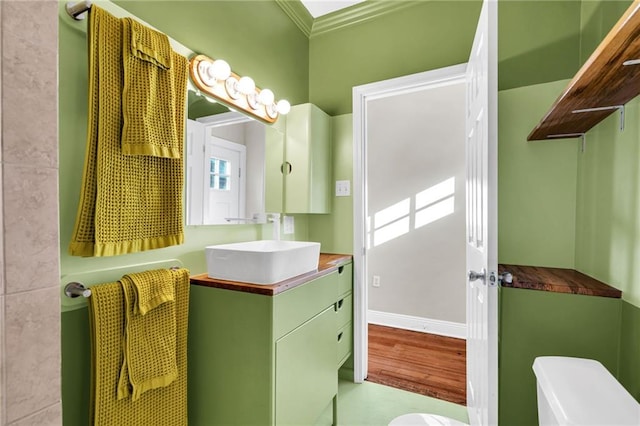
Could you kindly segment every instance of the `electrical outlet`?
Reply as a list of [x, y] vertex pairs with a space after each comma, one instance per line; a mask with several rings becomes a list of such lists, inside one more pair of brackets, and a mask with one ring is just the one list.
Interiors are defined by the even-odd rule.
[[350, 196], [350, 181], [348, 180], [338, 180], [340, 181], [336, 181], [336, 197], [339, 197]]
[[372, 285], [374, 287], [380, 287], [380, 276], [375, 275], [373, 276]]

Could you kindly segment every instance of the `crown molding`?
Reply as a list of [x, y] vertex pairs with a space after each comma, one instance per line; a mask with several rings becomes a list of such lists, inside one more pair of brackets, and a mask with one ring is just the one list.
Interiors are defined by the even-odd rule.
[[368, 0], [323, 16], [314, 19], [301, 2], [300, 0], [274, 0], [307, 37], [311, 38], [331, 31], [367, 21], [384, 15], [389, 13], [398, 11], [419, 4], [420, 0]]
[[307, 37], [310, 37], [314, 20], [309, 12], [299, 0], [275, 0], [276, 2], [286, 14]]
[[315, 19], [313, 22], [310, 38], [322, 34], [338, 29], [370, 20], [394, 12], [413, 6], [420, 3], [420, 1], [392, 0], [388, 0], [376, 1], [369, 0]]

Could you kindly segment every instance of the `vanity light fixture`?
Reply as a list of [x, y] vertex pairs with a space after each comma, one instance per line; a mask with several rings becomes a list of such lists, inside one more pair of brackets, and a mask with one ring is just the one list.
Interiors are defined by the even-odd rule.
[[191, 79], [198, 90], [207, 98], [211, 97], [231, 108], [238, 109], [268, 123], [272, 123], [276, 121], [279, 115], [286, 115], [290, 109], [290, 103], [285, 100], [279, 100], [276, 104], [274, 92], [269, 89], [257, 89], [254, 80], [247, 76], [240, 76], [232, 72], [228, 63], [220, 59], [214, 60], [204, 55], [197, 55], [190, 60], [189, 69]]

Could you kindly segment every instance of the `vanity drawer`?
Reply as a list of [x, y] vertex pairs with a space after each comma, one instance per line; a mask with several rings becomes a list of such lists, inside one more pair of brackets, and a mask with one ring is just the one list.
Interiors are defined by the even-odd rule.
[[353, 283], [353, 263], [349, 263], [339, 267], [337, 272], [338, 280], [338, 294], [341, 295], [348, 292], [352, 291]]
[[353, 298], [351, 293], [347, 294], [349, 295], [345, 295], [338, 300], [335, 305], [334, 308], [336, 312], [337, 320], [337, 325], [339, 329], [344, 326], [348, 323], [352, 321], [353, 305]]
[[351, 353], [352, 343], [353, 337], [353, 330], [352, 323], [350, 322], [339, 330], [337, 334], [337, 354], [338, 368], [346, 361]]
[[277, 339], [297, 327], [335, 303], [338, 295], [338, 273], [336, 271], [289, 290], [287, 290], [273, 297], [273, 326], [274, 338]]

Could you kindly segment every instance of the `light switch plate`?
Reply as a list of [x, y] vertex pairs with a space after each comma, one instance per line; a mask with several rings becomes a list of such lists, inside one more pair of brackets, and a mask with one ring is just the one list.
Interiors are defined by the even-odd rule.
[[349, 196], [350, 196], [350, 181], [348, 180], [338, 180], [340, 181], [336, 181], [336, 197]]
[[294, 227], [294, 217], [292, 216], [284, 216], [283, 221], [283, 228], [284, 228], [283, 232], [286, 236], [288, 234], [292, 234], [295, 232]]

